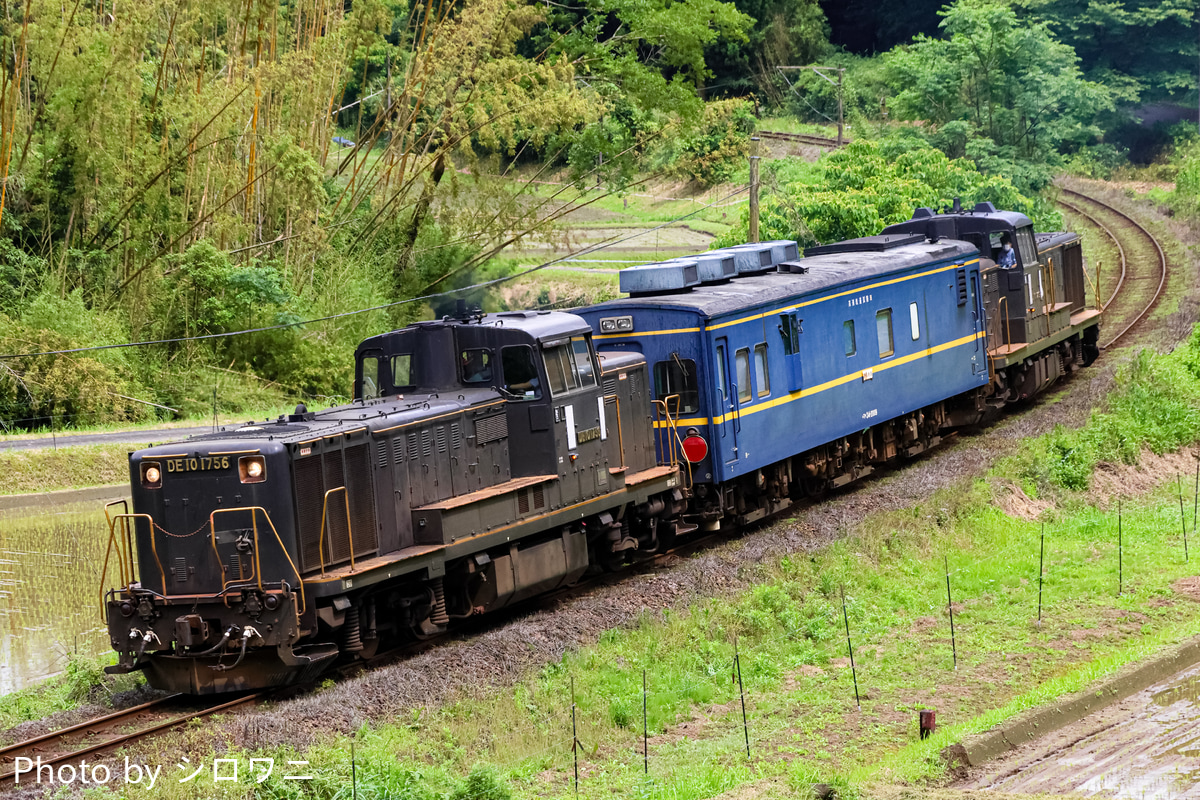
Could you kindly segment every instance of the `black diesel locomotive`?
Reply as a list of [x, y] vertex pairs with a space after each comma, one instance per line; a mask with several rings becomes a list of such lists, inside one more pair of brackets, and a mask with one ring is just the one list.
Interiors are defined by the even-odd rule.
[[[1078, 235], [1035, 235], [1027, 218], [983, 205], [940, 215], [924, 209], [883, 235], [816, 248], [797, 260], [794, 242], [749, 245], [643, 270], [649, 280], [632, 298], [580, 311], [459, 315], [372, 337], [357, 348], [354, 403], [311, 414], [300, 405], [293, 414], [135, 452], [130, 458], [133, 510], [110, 506], [110, 557], [104, 568], [119, 588], [106, 592], [105, 611], [119, 671], [144, 669], [151, 686], [204, 695], [309, 681], [339, 658], [367, 657], [388, 637], [429, 637], [459, 618], [494, 610], [577, 580], [590, 567], [616, 568], [636, 554], [658, 552], [680, 534], [741, 525], [936, 445], [942, 433], [1033, 395], [1095, 357], [1099, 314], [1088, 294]], [[1018, 252], [1007, 266], [1000, 247], [1007, 238]]]
[[445, 629], [452, 619], [490, 611], [574, 581], [592, 564], [619, 561], [629, 549], [652, 552], [675, 531], [685, 502], [677, 466], [657, 464], [645, 360], [632, 354], [595, 355], [586, 323], [576, 316], [557, 312], [521, 312], [422, 323], [363, 341], [357, 353], [356, 399], [352, 404], [312, 414], [299, 406], [294, 414], [136, 452], [130, 458], [134, 513], [111, 513], [121, 589], [108, 594], [106, 607], [112, 644], [122, 657], [115, 670], [145, 669], [150, 685], [172, 691], [202, 694], [282, 685], [314, 678], [340, 653], [370, 655], [385, 634], [429, 636]]

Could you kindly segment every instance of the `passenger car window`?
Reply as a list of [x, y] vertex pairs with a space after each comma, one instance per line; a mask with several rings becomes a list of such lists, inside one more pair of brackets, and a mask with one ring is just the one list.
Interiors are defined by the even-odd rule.
[[726, 383], [724, 372], [725, 368], [725, 349], [723, 345], [716, 346], [716, 354], [715, 358], [716, 366], [716, 378], [718, 390], [723, 400], [727, 400]]
[[754, 346], [754, 356], [755, 376], [757, 387], [757, 396], [762, 397], [770, 395], [770, 387], [767, 357], [767, 347], [765, 343]]
[[381, 396], [379, 370], [379, 358], [375, 356], [368, 356], [363, 358], [361, 362], [362, 376], [360, 382], [359, 397], [364, 400], [377, 398]]
[[543, 358], [550, 390], [555, 395], [578, 388], [578, 381], [573, 364], [570, 346], [567, 342], [560, 345], [544, 348], [543, 353]]
[[[656, 398], [661, 401], [672, 395], [679, 395], [678, 412], [683, 413], [693, 413], [699, 410], [697, 374], [695, 360], [674, 358], [656, 363], [654, 371], [656, 392]], [[676, 411], [672, 406], [671, 411]]]
[[541, 387], [536, 368], [532, 348], [527, 345], [514, 345], [501, 348], [501, 358], [505, 390], [521, 399], [539, 399], [542, 395]]
[[595, 373], [591, 356], [591, 351], [586, 338], [581, 336], [572, 338], [571, 343], [575, 367], [578, 374], [578, 384], [583, 387], [594, 386], [596, 382]]
[[414, 385], [411, 369], [412, 354], [399, 354], [392, 356], [391, 363], [392, 385], [396, 388], [407, 388]]
[[844, 321], [843, 330], [844, 350], [847, 357], [852, 356], [856, 354], [856, 348], [855, 325], [853, 320]]
[[752, 388], [750, 375], [749, 354], [749, 348], [743, 348], [736, 351], [735, 356], [735, 371], [737, 383], [737, 393], [739, 402], [748, 402], [752, 400]]
[[480, 348], [463, 350], [460, 354], [461, 377], [464, 383], [477, 384], [491, 381], [493, 374], [491, 361], [492, 355], [489, 349]]
[[890, 308], [877, 312], [876, 319], [877, 334], [879, 349], [880, 358], [888, 357], [894, 354], [894, 347], [892, 331], [892, 311]]
[[914, 342], [920, 338], [918, 304], [914, 302], [909, 305], [910, 315], [910, 327], [911, 337]]

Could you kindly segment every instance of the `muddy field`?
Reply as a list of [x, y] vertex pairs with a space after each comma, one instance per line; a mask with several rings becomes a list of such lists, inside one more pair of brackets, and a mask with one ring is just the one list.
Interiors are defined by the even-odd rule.
[[1031, 794], [1076, 792], [1083, 795], [1158, 800], [1200, 797], [1200, 666], [1197, 666], [991, 763], [959, 784], [960, 788]]

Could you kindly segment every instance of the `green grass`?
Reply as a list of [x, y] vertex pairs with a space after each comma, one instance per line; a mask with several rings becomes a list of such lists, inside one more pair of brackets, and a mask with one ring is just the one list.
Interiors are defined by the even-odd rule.
[[52, 449], [0, 451], [0, 472], [7, 477], [0, 486], [0, 495], [24, 494], [105, 485], [123, 484], [128, 482], [128, 454], [132, 449], [145, 445], [107, 444], [103, 445], [75, 446]]
[[[1047, 527], [1044, 623], [1036, 626], [1039, 523], [1010, 518], [991, 507], [988, 486], [980, 481], [966, 490], [944, 491], [916, 509], [876, 515], [855, 534], [819, 552], [742, 566], [754, 586], [734, 596], [699, 600], [683, 611], [645, 617], [629, 629], [610, 630], [597, 642], [531, 674], [514, 689], [480, 693], [389, 723], [366, 725], [356, 737], [363, 779], [383, 785], [417, 779], [423, 791], [445, 794], [478, 763], [494, 764], [517, 797], [572, 797], [571, 688], [573, 680], [582, 768], [581, 796], [705, 798], [758, 779], [779, 779], [794, 787], [818, 781], [860, 786], [882, 781], [936, 781], [942, 776], [938, 750], [960, 733], [982, 729], [1033, 705], [1043, 703], [1200, 630], [1200, 604], [1179, 597], [1170, 586], [1194, 571], [1183, 562], [1177, 502], [1169, 487], [1124, 509], [1124, 593], [1117, 595], [1116, 515], [1084, 506], [1058, 515]], [[331, 797], [346, 778], [348, 742], [338, 737], [306, 754], [329, 788], [308, 787], [314, 797]], [[735, 639], [741, 655], [753, 758], [745, 759], [740, 703], [732, 672]], [[844, 584], [863, 707], [855, 709], [840, 601]], [[943, 730], [934, 741], [915, 743], [916, 710], [935, 706]], [[958, 667], [954, 670], [946, 603], [943, 558], [948, 558], [955, 601]], [[642, 775], [642, 670], [647, 671], [651, 778]], [[381, 790], [362, 797], [394, 796]]]
[[0, 730], [7, 730], [20, 723], [44, 718], [58, 712], [75, 708], [86, 702], [108, 705], [115, 693], [133, 688], [143, 682], [140, 675], [106, 676], [103, 672], [103, 667], [115, 662], [115, 654], [106, 653], [97, 657], [70, 655], [62, 673], [16, 692], [0, 696]]

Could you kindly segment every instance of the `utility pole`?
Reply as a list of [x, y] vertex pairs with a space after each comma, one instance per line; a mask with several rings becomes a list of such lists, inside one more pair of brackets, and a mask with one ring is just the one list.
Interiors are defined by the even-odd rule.
[[749, 208], [749, 242], [754, 243], [759, 242], [759, 157], [758, 152], [760, 137], [751, 137]]
[[[844, 68], [814, 65], [804, 66], [780, 66], [776, 67], [794, 92], [800, 94], [798, 87], [787, 80], [785, 70], [810, 70], [837, 89], [838, 105], [838, 112], [837, 125], [838, 129], [837, 142], [837, 147], [841, 147], [845, 143], [844, 128]], [[829, 73], [837, 72], [836, 81]], [[822, 114], [827, 119], [831, 119], [827, 116]]]

